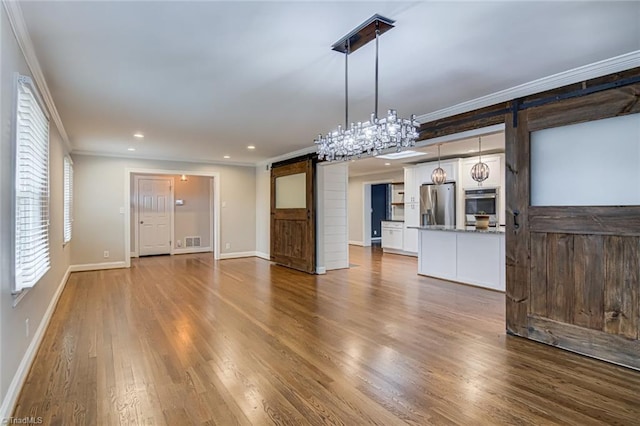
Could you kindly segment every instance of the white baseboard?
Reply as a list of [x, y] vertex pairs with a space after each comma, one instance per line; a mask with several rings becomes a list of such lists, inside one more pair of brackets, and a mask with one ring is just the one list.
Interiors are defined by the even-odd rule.
[[90, 264], [72, 265], [70, 267], [70, 272], [78, 272], [98, 270], [116, 269], [123, 268], [127, 268], [126, 262], [122, 261], [117, 262], [110, 262]]
[[325, 267], [317, 267], [316, 270], [316, 274], [326, 274], [327, 271]]
[[172, 255], [173, 254], [189, 254], [200, 253], [211, 252], [213, 251], [211, 247], [197, 247], [193, 248], [189, 247], [191, 248], [181, 248], [173, 249]]
[[130, 255], [131, 258], [135, 258], [139, 257], [137, 252], [131, 252]]
[[58, 301], [65, 287], [71, 271], [72, 266], [69, 266], [63, 277], [50, 302], [37, 329], [33, 335], [32, 339], [18, 367], [0, 407], [0, 419], [7, 419], [11, 417], [16, 403], [36, 355], [44, 337], [45, 332], [49, 324]]
[[348, 243], [349, 245], [364, 246], [364, 242], [362, 241], [357, 241], [349, 240]]
[[221, 253], [219, 258], [222, 260], [223, 259], [232, 259], [236, 258], [253, 257], [260, 257], [257, 252], [253, 251], [249, 251], [247, 252], [243, 252], [225, 253]]
[[270, 254], [264, 252], [256, 251], [255, 254], [255, 256], [261, 258], [265, 260], [271, 260], [270, 255]]

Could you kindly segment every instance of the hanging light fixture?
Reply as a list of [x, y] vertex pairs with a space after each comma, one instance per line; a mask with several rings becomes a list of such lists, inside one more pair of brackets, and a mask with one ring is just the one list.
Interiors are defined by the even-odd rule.
[[[394, 21], [376, 14], [333, 45], [332, 49], [345, 54], [345, 122], [344, 129], [340, 124], [336, 130], [324, 136], [320, 135], [314, 142], [317, 146], [319, 159], [328, 161], [345, 160], [364, 155], [378, 155], [381, 151], [395, 147], [397, 151], [414, 146], [418, 135], [417, 129], [419, 124], [413, 114], [410, 119], [398, 118], [396, 110], [390, 109], [384, 118], [378, 118], [378, 84], [379, 36], [394, 27]], [[348, 108], [348, 56], [356, 50], [375, 39], [376, 43], [375, 70], [375, 108], [367, 122], [349, 123]]]
[[483, 181], [485, 181], [489, 176], [490, 170], [487, 164], [482, 162], [481, 153], [481, 137], [479, 137], [479, 158], [478, 162], [472, 167], [471, 171], [471, 175], [472, 179], [478, 182], [478, 186], [481, 186]]
[[438, 144], [438, 166], [432, 173], [431, 178], [433, 183], [437, 185], [441, 185], [441, 184], [445, 183], [447, 175], [446, 174], [445, 170], [441, 168], [440, 163], [440, 150], [441, 144]]

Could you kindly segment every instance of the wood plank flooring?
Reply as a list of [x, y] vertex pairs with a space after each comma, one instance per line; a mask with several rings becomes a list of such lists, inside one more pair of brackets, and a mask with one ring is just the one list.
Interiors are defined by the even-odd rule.
[[504, 294], [418, 276], [416, 259], [352, 246], [350, 253], [353, 268], [313, 277], [254, 258], [213, 261], [211, 254], [135, 259], [131, 269], [76, 273], [71, 275], [22, 392], [14, 417], [43, 416], [45, 425], [258, 425], [461, 424], [465, 425], [496, 424], [640, 424], [640, 373], [505, 334]]

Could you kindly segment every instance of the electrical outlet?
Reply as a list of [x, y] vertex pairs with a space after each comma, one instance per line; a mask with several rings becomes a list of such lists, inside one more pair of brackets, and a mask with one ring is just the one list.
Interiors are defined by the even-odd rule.
[[225, 249], [230, 249], [231, 247], [231, 245], [228, 241], [225, 245]]
[[181, 240], [177, 240], [176, 243], [176, 244], [178, 248], [182, 247], [182, 242]]
[[30, 333], [29, 317], [25, 321], [25, 333], [27, 338], [29, 337]]
[[374, 230], [374, 235], [377, 235], [377, 230]]
[[110, 255], [108, 250], [105, 250], [103, 254], [104, 258], [109, 258]]

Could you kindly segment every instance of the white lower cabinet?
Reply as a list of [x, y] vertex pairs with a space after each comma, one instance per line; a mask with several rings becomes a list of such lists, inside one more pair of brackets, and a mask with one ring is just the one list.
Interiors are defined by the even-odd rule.
[[390, 222], [382, 221], [382, 249], [388, 249], [402, 251], [403, 249], [403, 242], [404, 222]]
[[417, 256], [418, 248], [418, 241], [419, 237], [417, 229], [409, 229], [405, 226], [403, 237], [403, 250], [408, 254], [412, 255]]

